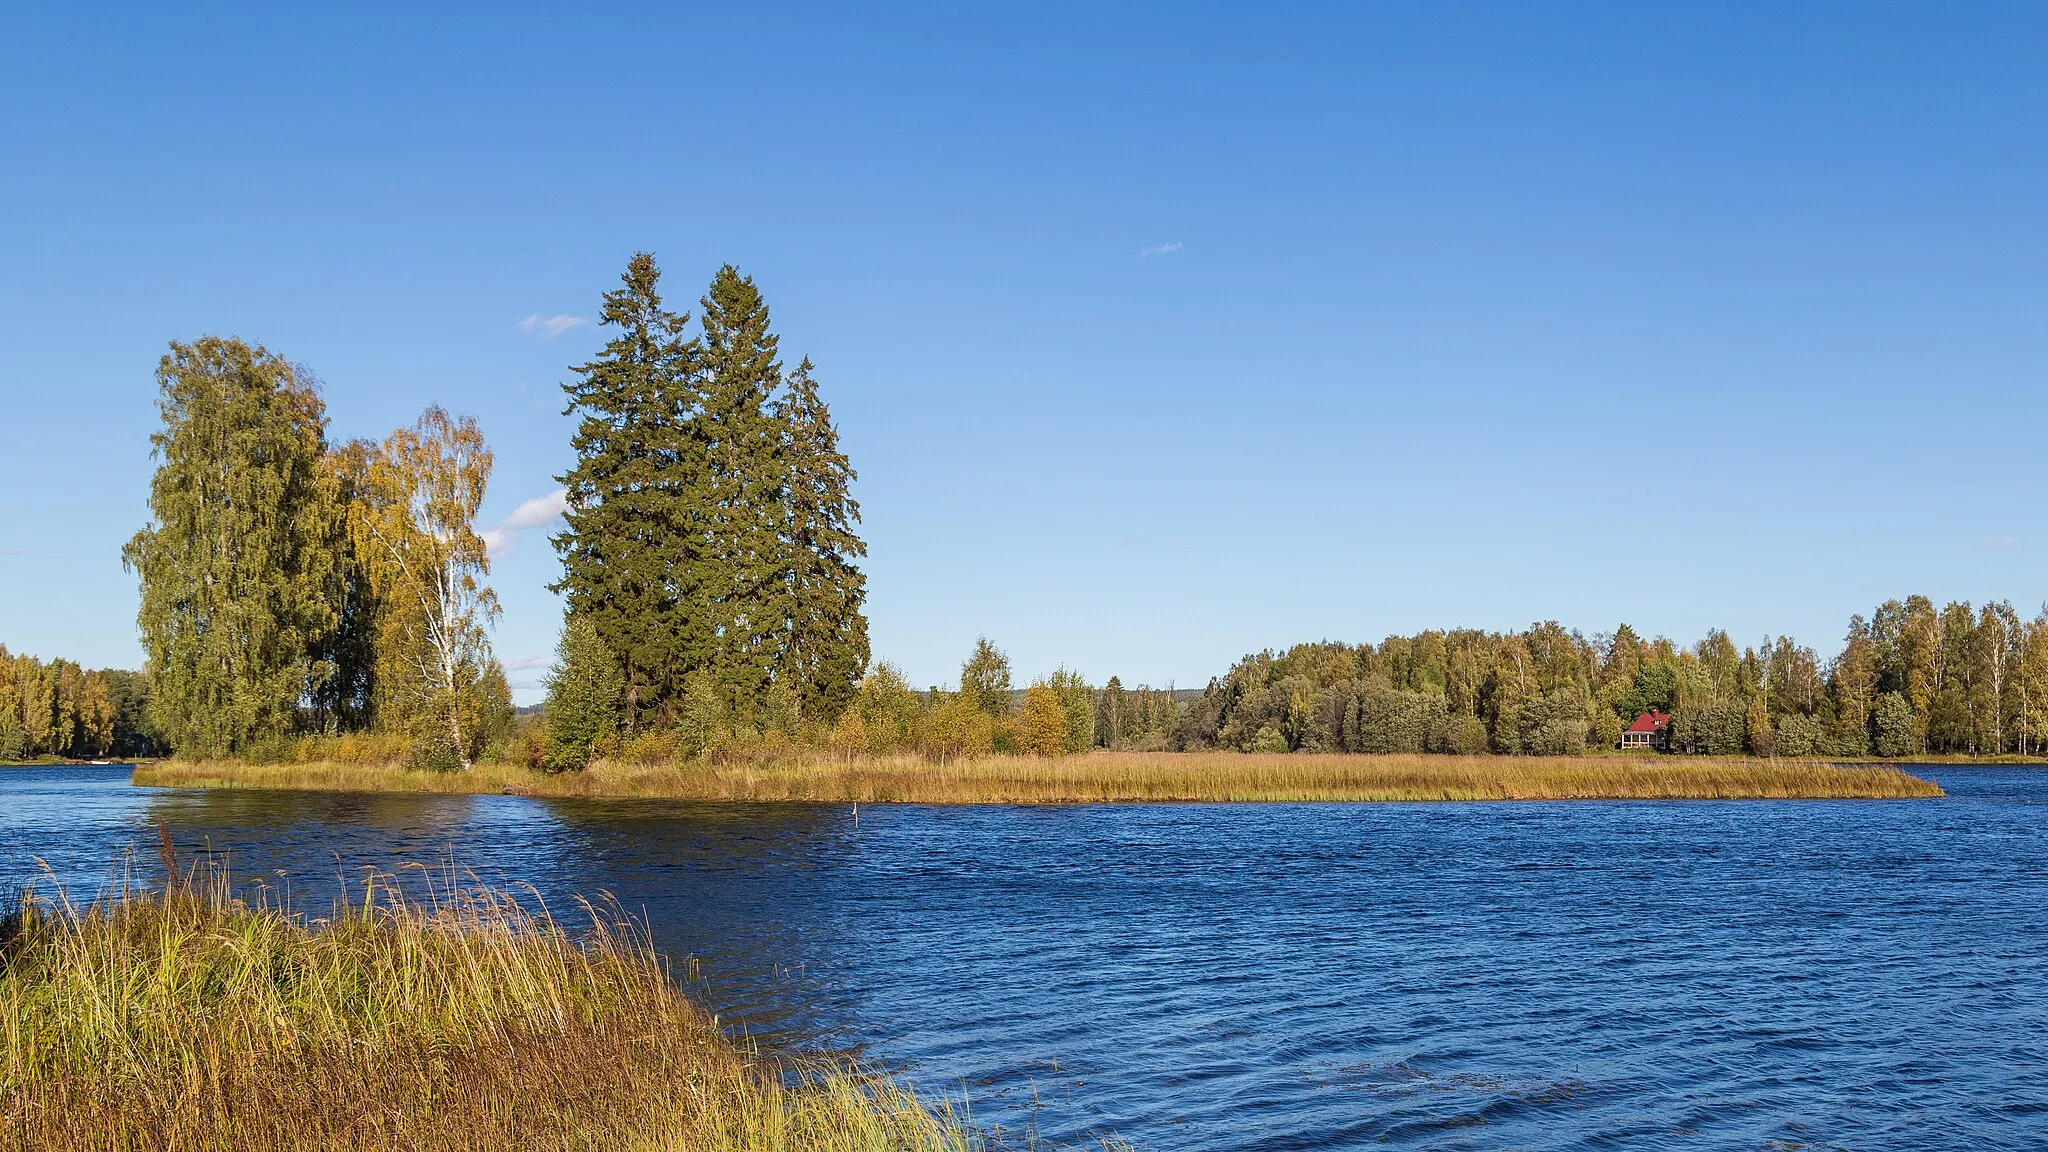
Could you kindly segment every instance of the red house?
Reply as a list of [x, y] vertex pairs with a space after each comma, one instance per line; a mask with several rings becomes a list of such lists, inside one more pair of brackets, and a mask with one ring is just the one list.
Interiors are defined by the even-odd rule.
[[1648, 748], [1663, 751], [1667, 749], [1669, 713], [1649, 712], [1638, 716], [1622, 735], [1620, 745], [1621, 749]]

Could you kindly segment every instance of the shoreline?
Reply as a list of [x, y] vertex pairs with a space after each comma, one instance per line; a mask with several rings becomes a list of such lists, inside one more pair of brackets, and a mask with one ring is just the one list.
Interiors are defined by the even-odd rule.
[[429, 772], [388, 765], [355, 765], [326, 761], [292, 764], [163, 761], [137, 766], [130, 781], [138, 787], [514, 795], [545, 798], [654, 798], [722, 802], [985, 804], [1505, 801], [1579, 800], [1888, 799], [1940, 798], [1940, 786], [1888, 764], [1666, 756], [1511, 757], [1493, 756], [1098, 752], [1063, 758], [992, 756], [940, 764], [913, 757], [815, 758], [732, 764], [635, 764], [601, 761], [581, 773], [547, 774], [505, 764], [481, 764], [465, 772]]

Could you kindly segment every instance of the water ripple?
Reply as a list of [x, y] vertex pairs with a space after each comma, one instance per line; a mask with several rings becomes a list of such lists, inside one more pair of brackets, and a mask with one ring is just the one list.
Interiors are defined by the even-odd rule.
[[0, 774], [0, 881], [25, 875], [35, 854], [87, 890], [161, 817], [188, 851], [209, 847], [321, 901], [337, 890], [336, 857], [355, 865], [454, 858], [490, 877], [540, 881], [549, 894], [606, 890], [648, 914], [665, 948], [697, 958], [698, 989], [731, 1025], [778, 1042], [844, 1047], [903, 1071], [925, 1087], [966, 1091], [980, 1123], [1068, 1142], [1113, 1133], [1146, 1150], [1433, 1149], [2042, 1149], [2048, 1140], [2048, 775], [2028, 769], [1933, 769], [1951, 798], [1932, 802], [982, 808], [872, 808], [860, 813], [803, 805], [714, 806], [643, 801], [543, 802], [510, 797], [337, 797], [138, 791], [106, 769], [10, 770]]

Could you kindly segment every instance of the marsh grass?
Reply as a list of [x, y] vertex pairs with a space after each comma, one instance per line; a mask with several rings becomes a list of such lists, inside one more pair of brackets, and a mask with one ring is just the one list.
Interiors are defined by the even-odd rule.
[[658, 765], [600, 762], [583, 772], [549, 776], [506, 765], [481, 765], [465, 773], [421, 773], [400, 768], [326, 763], [282, 765], [168, 762], [136, 770], [139, 785], [363, 791], [497, 792], [544, 796], [649, 797], [707, 800], [946, 803], [1069, 803], [1159, 801], [1380, 801], [1626, 799], [1908, 798], [1942, 796], [1939, 786], [1887, 765], [1846, 765], [1827, 762], [1645, 755], [1549, 757], [1098, 752], [1068, 757], [989, 756], [937, 763], [918, 757], [797, 756], [735, 763]]
[[207, 871], [153, 892], [125, 883], [81, 908], [60, 892], [22, 894], [0, 919], [0, 1148], [40, 1151], [357, 1149], [728, 1150], [958, 1152], [983, 1146], [950, 1106], [849, 1067], [768, 1060], [732, 1042], [672, 985], [642, 929], [610, 907], [579, 905], [584, 928], [572, 935], [531, 894], [423, 879], [409, 898], [388, 878], [373, 877], [331, 916], [310, 920], [265, 898], [237, 899], [225, 876]]

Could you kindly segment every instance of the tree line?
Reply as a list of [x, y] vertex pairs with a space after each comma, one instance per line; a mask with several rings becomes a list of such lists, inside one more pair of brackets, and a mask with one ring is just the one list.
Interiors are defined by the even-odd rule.
[[0, 644], [0, 763], [28, 761], [46, 757], [93, 759], [114, 755], [147, 755], [157, 750], [144, 715], [147, 697], [147, 682], [136, 672], [114, 669], [90, 670], [63, 658], [44, 662], [26, 654], [12, 655]]
[[1925, 596], [1909, 596], [1852, 618], [1842, 650], [1829, 659], [1783, 635], [1740, 648], [1719, 629], [1684, 649], [1661, 637], [1646, 640], [1626, 625], [1592, 638], [1547, 621], [1518, 632], [1429, 631], [1372, 644], [1317, 643], [1247, 656], [1181, 711], [1171, 746], [1252, 750], [1565, 754], [1615, 747], [1625, 726], [1644, 712], [1668, 713], [1670, 748], [1679, 752], [1737, 755], [1904, 757], [1924, 753], [2039, 755], [2048, 741], [2048, 608], [2028, 621], [2003, 600], [1980, 607], [1954, 601], [1939, 609]]
[[433, 407], [383, 440], [329, 443], [324, 402], [311, 372], [257, 344], [211, 335], [171, 346], [158, 365], [160, 428], [152, 437], [151, 521], [127, 544], [123, 560], [141, 581], [139, 624], [146, 653], [147, 717], [152, 735], [184, 756], [257, 756], [294, 737], [376, 733], [413, 762], [442, 768], [466, 765], [509, 731], [512, 709], [504, 672], [491, 653], [486, 629], [497, 613], [485, 545], [473, 526], [494, 461], [476, 422]]

